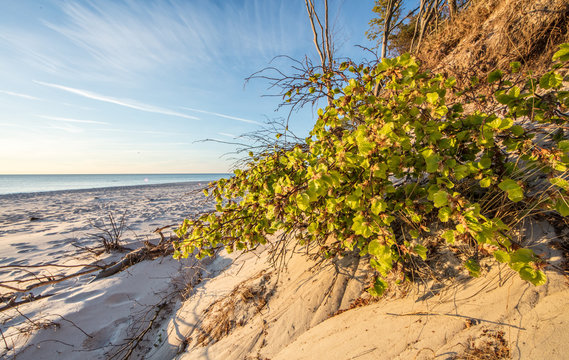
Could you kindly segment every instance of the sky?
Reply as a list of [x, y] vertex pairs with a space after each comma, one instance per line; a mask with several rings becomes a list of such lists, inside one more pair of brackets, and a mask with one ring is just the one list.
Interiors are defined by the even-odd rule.
[[[227, 173], [234, 165], [233, 145], [200, 140], [214, 139], [226, 142], [234, 141], [239, 135], [259, 129], [267, 120], [287, 116], [287, 110], [275, 112], [280, 98], [262, 96], [270, 93], [269, 84], [260, 80], [244, 83], [246, 77], [270, 64], [274, 56], [287, 55], [299, 59], [304, 57], [317, 58], [303, 0], [172, 0], [168, 1], [116, 0], [71, 1], [59, 0], [0, 0], [0, 163], [0, 174], [211, 173]], [[338, 55], [359, 59], [366, 54], [355, 45], [372, 46], [364, 35], [372, 16], [373, 0], [330, 0], [330, 15]], [[292, 116], [289, 127], [298, 134], [305, 137], [314, 124], [316, 110], [308, 107]]]

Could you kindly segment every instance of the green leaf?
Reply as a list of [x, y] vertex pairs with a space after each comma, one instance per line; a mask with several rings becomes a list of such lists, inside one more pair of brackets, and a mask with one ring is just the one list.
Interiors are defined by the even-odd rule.
[[555, 61], [560, 60], [558, 61], [564, 62], [569, 60], [569, 43], [565, 43], [565, 44], [560, 45], [560, 50], [557, 51], [553, 56], [552, 60]]
[[518, 125], [515, 125], [508, 129], [516, 136], [519, 136], [523, 134], [524, 132], [524, 128], [522, 126]]
[[501, 70], [493, 70], [488, 76], [488, 83], [492, 83], [496, 81], [501, 79], [503, 74]]
[[520, 278], [521, 277], [524, 281], [525, 280], [529, 282], [533, 282], [532, 281], [536, 276], [536, 271], [530, 266], [524, 266], [519, 269]]
[[388, 287], [388, 284], [382, 279], [378, 277], [375, 281], [373, 287], [368, 290], [368, 291], [372, 296], [377, 297], [382, 296], [385, 291]]
[[368, 246], [368, 250], [369, 254], [373, 255], [377, 258], [380, 259], [387, 258], [387, 255], [390, 259], [391, 257], [391, 252], [390, 247], [381, 243], [378, 239], [375, 239], [370, 242]]
[[307, 231], [311, 234], [316, 234], [318, 231], [318, 224], [315, 222], [313, 222], [308, 226]]
[[445, 82], [445, 87], [447, 88], [451, 88], [455, 86], [456, 82], [456, 78], [451, 76]]
[[370, 242], [368, 246], [368, 253], [374, 257], [370, 260], [370, 264], [377, 270], [382, 274], [385, 275], [392, 269], [392, 260], [393, 262], [390, 246], [386, 245], [380, 243], [379, 240], [375, 239]]
[[512, 264], [512, 268], [518, 272], [519, 268], [516, 268], [515, 264], [517, 263], [522, 265], [523, 267], [523, 264], [528, 264], [533, 261], [538, 260], [537, 259], [534, 252], [530, 249], [524, 248], [520, 248], [510, 255], [510, 261]]
[[400, 156], [395, 155], [391, 155], [387, 160], [387, 163], [389, 170], [393, 171], [391, 172], [396, 172], [399, 168], [401, 161], [401, 160]]
[[431, 104], [435, 104], [439, 99], [439, 94], [436, 92], [430, 92], [432, 93], [427, 93], [426, 96], [427, 102], [429, 102]]
[[480, 264], [475, 259], [469, 258], [465, 263], [465, 267], [469, 272], [471, 277], [479, 277], [481, 273], [481, 271]]
[[430, 149], [422, 152], [422, 154], [425, 160], [426, 164], [426, 168], [427, 172], [432, 173], [436, 172], [438, 169], [441, 158], [431, 150]]
[[547, 278], [544, 272], [540, 270], [535, 270], [534, 274], [535, 274], [533, 279], [529, 280], [533, 285], [538, 286], [544, 285], [547, 281]]
[[487, 121], [486, 124], [489, 127], [494, 130], [495, 130], [499, 129], [502, 122], [503, 121], [499, 118], [495, 118], [491, 121]]
[[377, 178], [384, 179], [388, 178], [386, 173], [388, 169], [388, 168], [387, 164], [383, 163], [381, 163], [377, 165], [377, 169], [373, 171], [373, 176]]
[[454, 174], [456, 179], [459, 180], [463, 179], [464, 178], [469, 175], [470, 172], [469, 171], [467, 166], [465, 165], [459, 165], [454, 168]]
[[569, 140], [562, 140], [557, 143], [559, 149], [564, 152], [569, 152]]
[[387, 204], [383, 201], [381, 199], [375, 198], [372, 201], [371, 210], [373, 214], [377, 215], [380, 213], [384, 212], [387, 208]]
[[482, 169], [486, 169], [491, 167], [492, 163], [492, 160], [488, 157], [484, 157], [480, 159], [479, 165]]
[[450, 208], [448, 207], [442, 207], [444, 208], [440, 208], [438, 214], [439, 219], [443, 222], [448, 222], [452, 213]]
[[510, 67], [512, 71], [512, 73], [518, 73], [520, 71], [521, 67], [521, 63], [517, 61], [510, 63]]
[[442, 234], [442, 238], [443, 238], [450, 244], [454, 244], [455, 240], [455, 235], [453, 230], [447, 230]]
[[508, 129], [512, 127], [514, 122], [513, 119], [509, 118], [505, 118], [501, 120], [501, 125], [500, 123], [499, 129], [504, 130]]
[[436, 108], [434, 112], [438, 117], [439, 119], [446, 115], [448, 113], [448, 109], [447, 107], [443, 105]]
[[505, 251], [501, 250], [496, 250], [493, 254], [493, 255], [498, 262], [503, 263], [509, 263], [510, 259], [510, 255]]
[[414, 250], [414, 252], [424, 260], [426, 260], [427, 256], [427, 251], [429, 250], [425, 247], [421, 245], [416, 245], [413, 250]]
[[366, 128], [364, 125], [362, 125], [358, 127], [359, 128], [355, 131], [355, 135], [357, 146], [358, 144], [359, 153], [365, 156], [371, 152], [375, 146], [373, 142], [369, 141], [369, 140]]
[[558, 198], [555, 204], [555, 208], [558, 213], [563, 216], [569, 216], [569, 205], [567, 201], [564, 197], [559, 197], [561, 198]]
[[299, 193], [298, 195], [297, 193], [296, 200], [297, 206], [300, 210], [305, 211], [309, 209], [310, 205], [310, 198], [308, 194], [304, 193]]
[[466, 229], [464, 225], [460, 224], [457, 224], [455, 227], [457, 232], [460, 234], [462, 234], [466, 233]]
[[492, 178], [490, 177], [485, 177], [479, 181], [479, 183], [482, 188], [488, 188], [492, 183]]
[[346, 197], [346, 204], [349, 208], [354, 210], [358, 208], [359, 208], [359, 203], [360, 197], [356, 196], [358, 195], [351, 194]]
[[433, 202], [435, 207], [439, 208], [444, 206], [447, 205], [448, 201], [448, 194], [445, 190], [440, 190], [433, 194]]
[[505, 191], [508, 195], [508, 197], [511, 201], [516, 202], [522, 201], [524, 197], [523, 190], [518, 184], [517, 182], [511, 179], [504, 179], [498, 186], [501, 190]]
[[564, 189], [564, 190], [569, 191], [569, 182], [566, 180], [562, 178], [558, 177], [554, 178], [549, 179], [550, 183]]
[[545, 74], [540, 78], [540, 86], [544, 89], [546, 89], [557, 88], [561, 86], [563, 81], [563, 77], [561, 75], [554, 72], [549, 72]]

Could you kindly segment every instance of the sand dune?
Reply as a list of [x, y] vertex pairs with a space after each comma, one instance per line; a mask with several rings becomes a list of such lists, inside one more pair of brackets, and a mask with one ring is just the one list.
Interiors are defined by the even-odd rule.
[[[465, 358], [565, 359], [569, 350], [569, 316], [565, 310], [569, 304], [569, 289], [566, 276], [551, 267], [547, 273], [549, 280], [545, 286], [536, 287], [522, 280], [511, 269], [488, 259], [483, 276], [473, 279], [464, 271], [444, 284], [431, 281], [421, 285], [411, 285], [407, 293], [393, 291], [380, 301], [361, 307], [369, 298], [364, 289], [370, 283], [367, 261], [349, 257], [317, 267], [301, 253], [293, 255], [286, 270], [279, 274], [267, 267], [261, 252], [258, 257], [249, 254], [197, 288], [171, 321], [168, 329], [170, 345], [166, 344], [150, 355], [151, 359], [172, 358], [176, 353], [174, 344], [183, 345], [184, 350], [176, 358], [183, 359], [445, 359]], [[561, 253], [551, 248], [550, 242], [559, 237], [548, 223], [528, 224], [527, 233], [534, 236], [527, 244], [552, 264], [558, 266], [564, 261]], [[212, 263], [227, 261], [223, 254]]]
[[[94, 281], [95, 271], [21, 294], [2, 287], [5, 304], [12, 297], [19, 301], [30, 295], [47, 297], [0, 312], [0, 328], [6, 341], [0, 340], [0, 354], [6, 358], [35, 359], [59, 357], [69, 359], [143, 358], [148, 359], [427, 359], [481, 358], [484, 353], [499, 358], [530, 359], [564, 359], [569, 351], [569, 315], [564, 311], [569, 303], [567, 279], [559, 270], [565, 260], [562, 253], [551, 248], [551, 242], [560, 236], [548, 223], [527, 224], [527, 244], [553, 265], [547, 269], [548, 283], [539, 288], [520, 280], [516, 273], [492, 261], [485, 262], [483, 277], [473, 279], [462, 269], [453, 279], [440, 283], [430, 281], [408, 286], [405, 292], [394, 290], [379, 301], [371, 301], [365, 290], [372, 278], [366, 259], [351, 256], [319, 264], [307, 258], [305, 251], [291, 253], [285, 269], [275, 269], [267, 263], [269, 247], [245, 254], [227, 254], [221, 251], [214, 259], [177, 261], [168, 256], [136, 264], [112, 276]], [[111, 211], [127, 211], [125, 245], [134, 248], [146, 240], [156, 243], [160, 238], [151, 232], [157, 227], [177, 222], [183, 217], [211, 208], [194, 190], [200, 186], [187, 184], [5, 196], [0, 197], [0, 266], [11, 265], [0, 269], [0, 284], [26, 285], [7, 281], [29, 279], [32, 268], [17, 268], [13, 265], [65, 264], [109, 264], [125, 254], [97, 255], [83, 249], [96, 246], [98, 240], [89, 235], [93, 230], [91, 223]], [[77, 268], [42, 267], [36, 276], [56, 276], [90, 269], [82, 266]]]

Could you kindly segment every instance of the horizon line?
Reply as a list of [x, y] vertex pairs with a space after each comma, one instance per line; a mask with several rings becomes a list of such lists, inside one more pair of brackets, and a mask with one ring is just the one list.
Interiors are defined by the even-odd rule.
[[229, 174], [233, 174], [233, 172], [197, 172], [193, 173], [177, 172], [151, 173], [149, 172], [147, 173], [128, 173], [123, 173], [0, 173], [0, 176], [9, 175], [206, 175]]

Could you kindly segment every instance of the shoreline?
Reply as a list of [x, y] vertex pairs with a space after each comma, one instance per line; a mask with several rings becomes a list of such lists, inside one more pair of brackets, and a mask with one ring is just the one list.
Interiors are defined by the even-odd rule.
[[0, 194], [0, 200], [5, 199], [19, 199], [28, 198], [36, 196], [49, 195], [82, 193], [86, 192], [101, 191], [116, 191], [132, 189], [134, 190], [138, 189], [162, 187], [179, 187], [191, 185], [197, 185], [208, 184], [214, 180], [208, 181], [192, 181], [168, 183], [152, 184], [127, 185], [119, 186], [112, 186], [96, 187], [76, 189], [68, 189], [32, 192], [23, 192]]

